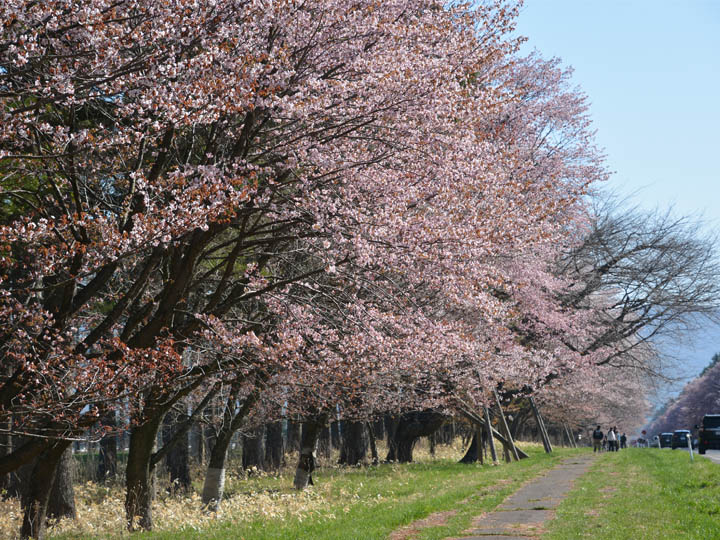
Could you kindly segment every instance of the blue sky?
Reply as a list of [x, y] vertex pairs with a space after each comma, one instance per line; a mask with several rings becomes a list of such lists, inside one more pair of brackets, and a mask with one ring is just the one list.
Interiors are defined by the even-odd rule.
[[[674, 208], [678, 214], [702, 215], [710, 228], [720, 228], [720, 0], [527, 0], [518, 21], [518, 33], [527, 37], [526, 52], [536, 49], [545, 57], [560, 57], [564, 65], [574, 67], [574, 81], [588, 95], [598, 143], [606, 152], [608, 168], [615, 172], [607, 187], [631, 196], [634, 203], [647, 207]], [[690, 336], [672, 352], [683, 361], [678, 376], [696, 375], [720, 348], [720, 329], [709, 329]], [[683, 384], [677, 384], [668, 391], [676, 391]]]

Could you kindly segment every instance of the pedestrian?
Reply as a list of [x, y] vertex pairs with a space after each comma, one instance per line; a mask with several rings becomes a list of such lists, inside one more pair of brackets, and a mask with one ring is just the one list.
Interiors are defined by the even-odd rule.
[[607, 436], [609, 451], [616, 451], [616, 447], [615, 445], [617, 441], [617, 437], [615, 432], [614, 429], [616, 428], [610, 428], [607, 433]]
[[620, 448], [627, 448], [627, 438], [624, 433], [621, 435], [620, 436]]
[[604, 437], [603, 431], [602, 433], [601, 428], [599, 424], [595, 430], [594, 430], [592, 435], [594, 452], [598, 452], [601, 451]]

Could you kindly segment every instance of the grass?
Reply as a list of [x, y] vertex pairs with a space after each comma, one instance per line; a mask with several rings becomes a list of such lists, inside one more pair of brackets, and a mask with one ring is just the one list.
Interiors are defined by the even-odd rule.
[[[458, 465], [462, 448], [444, 448], [436, 460], [421, 450], [416, 453], [417, 463], [407, 465], [385, 464], [376, 467], [346, 468], [331, 466], [334, 456], [315, 472], [316, 486], [303, 492], [293, 491], [291, 468], [277, 475], [229, 476], [222, 515], [208, 515], [200, 511], [198, 478], [194, 495], [169, 497], [162, 488], [154, 505], [155, 531], [131, 536], [138, 539], [231, 539], [260, 540], [283, 539], [344, 540], [358, 539], [433, 540], [463, 535], [475, 517], [491, 510], [527, 481], [539, 475], [570, 455], [589, 450], [558, 449], [546, 456], [539, 445], [523, 447], [532, 457], [515, 463], [496, 465]], [[557, 509], [556, 518], [547, 524], [544, 540], [589, 538], [598, 539], [674, 538], [701, 539], [720, 538], [720, 466], [698, 456], [691, 463], [687, 452], [651, 449], [632, 449], [600, 455], [589, 473], [577, 480], [567, 499]], [[123, 493], [120, 486], [110, 487], [87, 483], [76, 486], [79, 520], [61, 522], [52, 528], [49, 537], [61, 540], [129, 538], [124, 530]], [[0, 538], [13, 538], [19, 527], [19, 512], [7, 501], [0, 504]]]
[[[191, 538], [215, 539], [238, 538], [249, 540], [293, 539], [350, 540], [384, 539], [399, 528], [438, 512], [456, 511], [445, 523], [415, 531], [413, 538], [428, 540], [459, 534], [468, 527], [473, 517], [496, 506], [524, 482], [553, 466], [571, 451], [560, 451], [551, 456], [544, 455], [541, 448], [533, 447], [530, 451], [532, 458], [501, 466], [461, 465], [456, 458], [404, 465], [389, 464], [354, 470], [331, 468], [321, 470], [316, 476], [316, 487], [308, 493], [300, 495], [289, 491], [286, 487], [275, 492], [275, 497], [288, 497], [288, 501], [298, 497], [308, 497], [315, 502], [299, 514], [289, 512], [269, 516], [261, 515], [239, 522], [232, 519], [224, 519], [195, 530], [185, 528], [142, 534], [138, 538], [166, 539]], [[289, 485], [289, 477], [282, 481], [283, 486]]]
[[455, 511], [446, 523], [416, 531], [412, 538], [428, 540], [459, 534], [469, 526], [473, 517], [496, 506], [524, 482], [553, 466], [571, 451], [561, 451], [550, 457], [535, 448], [531, 459], [500, 466], [462, 465], [450, 460], [406, 465], [387, 465], [354, 471], [340, 470], [326, 470], [317, 475], [317, 486], [313, 493], [321, 504], [303, 515], [276, 516], [270, 519], [261, 517], [238, 523], [231, 520], [221, 521], [201, 530], [172, 530], [141, 535], [140, 538], [166, 539], [187, 538], [266, 540], [276, 539], [359, 540], [384, 539], [399, 528], [438, 512]]
[[[562, 449], [550, 455], [544, 454], [540, 445], [522, 446], [532, 457], [513, 463], [494, 466], [464, 465], [456, 463], [463, 451], [460, 447], [441, 449], [438, 459], [432, 459], [421, 449], [415, 454], [419, 462], [405, 465], [392, 464], [352, 469], [330, 466], [321, 467], [314, 474], [316, 486], [301, 493], [292, 490], [292, 469], [277, 475], [259, 475], [248, 478], [229, 477], [222, 516], [202, 514], [197, 493], [187, 497], [167, 496], [161, 488], [153, 509], [156, 528], [153, 532], [132, 535], [138, 539], [238, 539], [255, 540], [278, 539], [384, 539], [399, 528], [440, 512], [450, 512], [444, 520], [436, 520], [428, 527], [415, 530], [412, 537], [424, 540], [437, 539], [460, 534], [469, 527], [472, 518], [496, 506], [524, 482], [550, 468], [575, 451]], [[79, 520], [61, 522], [50, 530], [50, 538], [65, 540], [105, 538], [127, 538], [129, 533], [124, 532], [123, 493], [119, 486], [110, 488], [87, 483], [75, 486]], [[16, 508], [14, 524], [0, 518], [0, 538], [12, 538], [19, 527]], [[9, 516], [8, 508], [0, 506], [0, 515]]]
[[687, 452], [653, 449], [630, 449], [619, 452], [603, 454], [593, 466], [590, 472], [578, 481], [566, 500], [558, 508], [555, 520], [549, 523], [543, 540], [556, 540], [586, 538], [601, 539], [628, 539], [647, 538], [670, 539], [678, 538], [704, 540], [720, 537], [720, 466], [696, 455], [692, 463]]

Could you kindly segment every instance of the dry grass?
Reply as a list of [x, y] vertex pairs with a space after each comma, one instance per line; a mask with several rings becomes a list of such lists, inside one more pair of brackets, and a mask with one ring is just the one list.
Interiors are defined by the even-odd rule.
[[[155, 530], [176, 530], [179, 526], [183, 529], [202, 530], [219, 520], [236, 522], [261, 518], [282, 521], [291, 518], [299, 520], [333, 518], [328, 508], [344, 500], [347, 508], [356, 503], [377, 504], [379, 499], [363, 501], [351, 484], [338, 488], [336, 481], [349, 469], [336, 466], [337, 456], [334, 452], [329, 456], [319, 456], [319, 473], [330, 477], [309, 490], [298, 492], [291, 488], [295, 461], [295, 455], [288, 455], [288, 466], [276, 474], [255, 473], [247, 476], [232, 462], [229, 467], [226, 488], [226, 497], [223, 502], [220, 516], [202, 511], [199, 494], [203, 471], [199, 468], [194, 471], [196, 492], [185, 495], [167, 495], [168, 484], [167, 479], [160, 476], [153, 511]], [[49, 537], [78, 538], [121, 538], [130, 536], [125, 530], [124, 499], [124, 488], [118, 484], [106, 486], [92, 482], [75, 484], [78, 520], [65, 520], [52, 524], [49, 530]], [[17, 499], [0, 501], [0, 538], [9, 540], [16, 538], [22, 521], [22, 514]], [[459, 438], [452, 446], [438, 445], [434, 456], [430, 455], [429, 448], [425, 440], [418, 444], [414, 453], [415, 462], [427, 463], [437, 460], [458, 460], [465, 451]], [[378, 440], [378, 452], [382, 458], [387, 450]]]

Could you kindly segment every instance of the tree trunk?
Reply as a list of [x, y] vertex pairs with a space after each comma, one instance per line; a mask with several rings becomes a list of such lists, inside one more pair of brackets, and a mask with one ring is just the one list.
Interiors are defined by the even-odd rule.
[[387, 461], [397, 461], [401, 463], [405, 463], [412, 462], [412, 452], [415, 444], [418, 439], [423, 436], [428, 436], [434, 432], [441, 426], [445, 419], [443, 415], [433, 411], [416, 411], [414, 412], [406, 413], [401, 416], [392, 437], [393, 441], [389, 446], [389, 451], [387, 457]]
[[200, 422], [195, 422], [190, 430], [191, 452], [193, 458], [197, 464], [204, 465], [206, 460], [205, 448], [203, 432], [203, 424]]
[[[10, 434], [11, 423], [12, 421], [10, 417], [7, 420], [0, 423], [1, 428], [0, 431], [0, 457], [4, 456], [12, 452], [13, 444], [12, 437]], [[4, 474], [5, 475], [0, 474], [0, 492], [3, 498], [13, 495], [9, 494], [12, 483], [12, 473]]]
[[376, 466], [379, 462], [379, 458], [376, 443], [375, 437], [375, 433], [373, 427], [371, 423], [367, 423], [366, 425], [368, 432], [368, 437], [369, 445], [371, 450], [372, 464]]
[[74, 461], [72, 449], [72, 445], [70, 443], [63, 453], [58, 464], [54, 481], [49, 500], [47, 514], [48, 519], [54, 519], [67, 518], [76, 519], [75, 495], [73, 486], [74, 468]]
[[332, 449], [331, 446], [330, 427], [328, 426], [324, 426], [319, 435], [317, 446], [317, 451], [320, 456], [327, 460], [331, 457], [331, 453]]
[[367, 450], [367, 441], [365, 435], [365, 426], [363, 422], [355, 421], [342, 421], [342, 442], [339, 460], [339, 464], [354, 466], [358, 465], [365, 457]]
[[154, 482], [155, 470], [151, 463], [151, 459], [161, 418], [156, 416], [146, 423], [135, 427], [131, 430], [126, 477], [126, 494], [125, 507], [128, 529], [133, 532], [136, 527], [146, 530], [152, 530], [152, 503], [154, 496]]
[[330, 423], [330, 428], [331, 444], [333, 448], [337, 449], [341, 449], [342, 445], [342, 438], [345, 434], [340, 432], [344, 431], [344, 427], [340, 421], [335, 421]]
[[284, 459], [284, 449], [282, 429], [282, 422], [274, 422], [266, 426], [265, 465], [267, 470], [277, 471], [282, 467]]
[[395, 461], [397, 454], [397, 440], [396, 436], [400, 422], [400, 418], [397, 416], [386, 415], [385, 422], [387, 439], [388, 453], [386, 457], [386, 461]]
[[472, 438], [471, 443], [466, 452], [459, 462], [460, 463], [468, 464], [475, 463], [478, 461], [480, 454], [480, 447], [478, 435], [478, 431], [476, 430]]
[[302, 431], [300, 439], [300, 454], [294, 480], [294, 485], [295, 489], [301, 490], [305, 489], [308, 485], [313, 485], [312, 477], [312, 473], [315, 468], [315, 458], [314, 454], [317, 443], [324, 426], [325, 418], [321, 416], [309, 419], [302, 424]]
[[57, 441], [42, 452], [32, 467], [26, 493], [23, 498], [24, 517], [20, 533], [21, 538], [26, 539], [44, 540], [46, 529], [46, 520], [48, 503], [54, 482], [58, 465], [65, 451], [70, 445], [70, 441]]
[[265, 465], [264, 461], [265, 455], [265, 425], [254, 428], [249, 434], [242, 436], [242, 466], [243, 470], [248, 471], [254, 468], [257, 470], [265, 470]]
[[[240, 408], [236, 410], [235, 404], [239, 387], [237, 385], [228, 397], [223, 414], [223, 421], [209, 454], [209, 460], [202, 493], [202, 505], [210, 511], [219, 511], [224, 491], [225, 471], [225, 463], [228, 449], [234, 435], [242, 424], [250, 409], [254, 404], [257, 398], [257, 393], [253, 393], [248, 397]], [[243, 449], [243, 460], [245, 456], [245, 449]]]
[[[100, 440], [99, 447], [99, 458], [97, 472], [98, 481], [102, 482], [114, 479], [117, 473], [117, 449], [118, 437], [112, 432], [107, 434]], [[104, 419], [102, 423], [114, 430], [116, 426], [115, 414], [113, 413]]]
[[381, 440], [385, 438], [385, 418], [381, 416], [380, 418], [374, 421], [370, 422], [372, 438]]
[[[165, 457], [165, 464], [170, 474], [170, 479], [173, 491], [181, 491], [185, 492], [189, 490], [191, 486], [191, 481], [189, 463], [189, 452], [188, 447], [189, 437], [187, 431], [181, 438], [181, 440], [172, 446]], [[181, 414], [173, 409], [166, 414], [162, 424], [162, 434], [163, 444], [168, 444], [186, 416]]]
[[300, 451], [300, 430], [301, 424], [295, 421], [289, 420], [287, 422], [287, 426], [286, 447], [288, 452], [296, 451]]
[[228, 449], [235, 431], [225, 424], [217, 436], [215, 444], [211, 450], [202, 493], [202, 501], [203, 507], [215, 512], [219, 511], [220, 505], [223, 497], [225, 477], [225, 463]]

